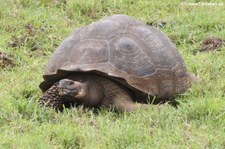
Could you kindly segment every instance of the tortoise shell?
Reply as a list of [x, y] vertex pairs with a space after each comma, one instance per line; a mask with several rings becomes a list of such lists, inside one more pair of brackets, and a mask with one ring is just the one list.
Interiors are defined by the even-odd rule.
[[176, 47], [170, 41], [167, 36], [154, 27], [148, 26], [128, 16], [119, 14], [110, 16], [84, 27], [77, 29], [68, 37], [61, 44], [55, 51], [51, 57], [47, 65], [45, 75], [43, 76], [44, 81], [39, 85], [43, 92], [44, 92], [54, 83], [71, 73], [86, 72], [94, 72], [111, 78], [116, 80], [130, 88], [135, 89], [149, 95], [159, 97], [170, 97], [183, 92], [190, 87], [190, 80], [183, 60]]

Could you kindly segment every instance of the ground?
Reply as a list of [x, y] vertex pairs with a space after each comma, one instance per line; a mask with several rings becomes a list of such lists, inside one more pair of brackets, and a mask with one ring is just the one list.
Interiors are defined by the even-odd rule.
[[[211, 50], [201, 50], [205, 40], [213, 38], [225, 41], [225, 3], [221, 0], [198, 2], [199, 1], [183, 2], [176, 0], [154, 1], [142, 0], [78, 0], [74, 1], [70, 0], [41, 0], [37, 1], [29, 0], [0, 0], [0, 51], [11, 56], [7, 58], [13, 59], [14, 65], [4, 66], [3, 57], [0, 61], [0, 148], [122, 148], [225, 148], [225, 45], [217, 46]], [[180, 104], [176, 107], [169, 104], [157, 105], [151, 105], [149, 111], [138, 111], [134, 113], [116, 113], [103, 109], [96, 113], [92, 110], [72, 109], [57, 114], [54, 110], [41, 108], [37, 102], [42, 93], [38, 86], [41, 81], [45, 66], [51, 54], [60, 43], [75, 29], [88, 24], [105, 16], [118, 13], [127, 14], [146, 24], [155, 26], [165, 33], [177, 47], [185, 62], [189, 71], [195, 74], [202, 80], [198, 83], [193, 85], [190, 90], [175, 99]]]

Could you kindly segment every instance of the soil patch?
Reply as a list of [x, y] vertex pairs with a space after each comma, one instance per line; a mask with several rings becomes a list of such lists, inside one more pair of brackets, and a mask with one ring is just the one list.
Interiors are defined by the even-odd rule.
[[13, 60], [12, 56], [0, 51], [0, 68], [11, 67], [15, 66], [15, 64]]
[[199, 52], [209, 51], [213, 51], [216, 50], [225, 45], [225, 40], [223, 40], [219, 38], [215, 38], [211, 37], [212, 38], [207, 38], [202, 42], [201, 49], [200, 48]]

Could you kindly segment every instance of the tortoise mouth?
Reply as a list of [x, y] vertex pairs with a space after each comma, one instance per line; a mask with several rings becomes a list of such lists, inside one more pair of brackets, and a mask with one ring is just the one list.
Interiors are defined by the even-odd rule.
[[72, 102], [79, 101], [83, 99], [84, 95], [82, 91], [78, 89], [73, 89], [63, 88], [59, 88], [58, 92], [59, 96], [61, 96], [63, 100]]
[[71, 96], [72, 97], [76, 95], [77, 93], [78, 95], [78, 90], [76, 89], [60, 88], [59, 91], [59, 95], [62, 96]]

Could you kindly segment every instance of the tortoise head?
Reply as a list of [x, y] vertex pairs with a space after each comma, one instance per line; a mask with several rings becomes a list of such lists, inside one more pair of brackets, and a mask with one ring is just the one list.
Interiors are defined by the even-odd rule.
[[87, 85], [84, 83], [78, 81], [74, 81], [69, 79], [63, 79], [59, 81], [59, 95], [65, 98], [65, 99], [72, 100], [80, 100], [84, 99], [85, 96], [87, 92]]

